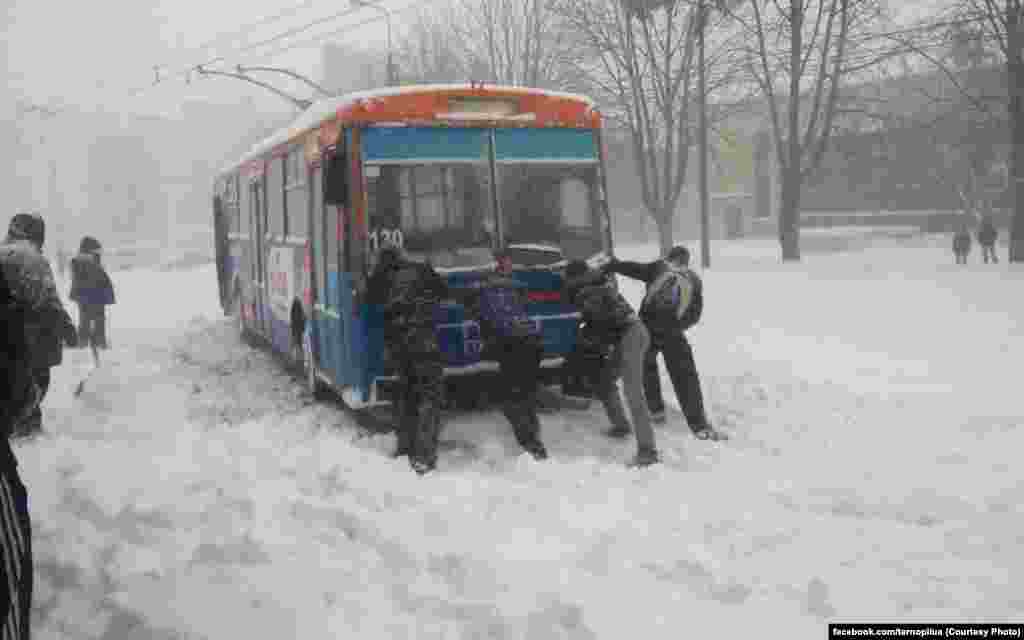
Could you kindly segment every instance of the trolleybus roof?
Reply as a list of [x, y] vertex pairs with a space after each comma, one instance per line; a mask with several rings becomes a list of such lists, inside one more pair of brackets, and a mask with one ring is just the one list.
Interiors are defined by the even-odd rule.
[[561, 99], [577, 102], [589, 107], [593, 107], [592, 99], [582, 95], [531, 88], [499, 85], [445, 84], [411, 85], [354, 92], [317, 101], [297, 116], [291, 124], [278, 130], [257, 144], [236, 161], [224, 167], [220, 174], [229, 173], [315, 128], [322, 122], [338, 115], [343, 111], [363, 101], [388, 98], [403, 95], [428, 94], [449, 94], [461, 97], [497, 98], [523, 96], [534, 96]]

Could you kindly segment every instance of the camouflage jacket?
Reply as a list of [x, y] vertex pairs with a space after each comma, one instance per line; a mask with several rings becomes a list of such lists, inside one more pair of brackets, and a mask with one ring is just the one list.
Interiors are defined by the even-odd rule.
[[395, 264], [376, 270], [368, 281], [367, 302], [376, 307], [383, 317], [385, 336], [390, 340], [404, 340], [412, 330], [434, 329], [434, 310], [441, 301], [448, 296], [448, 288], [442, 277], [429, 265], [403, 259]]
[[3, 311], [8, 326], [23, 326], [23, 347], [27, 359], [33, 368], [43, 368], [55, 366], [61, 363], [62, 351], [62, 340], [73, 344], [75, 340], [75, 328], [59, 297], [50, 265], [45, 258], [28, 240], [8, 239], [0, 247], [0, 269], [9, 291], [10, 300]]

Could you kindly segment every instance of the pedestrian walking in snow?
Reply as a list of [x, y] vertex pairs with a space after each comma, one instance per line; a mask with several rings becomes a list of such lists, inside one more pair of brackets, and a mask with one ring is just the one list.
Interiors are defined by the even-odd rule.
[[957, 264], [967, 264], [967, 258], [970, 252], [971, 246], [971, 237], [966, 223], [962, 223], [960, 229], [954, 234], [953, 241], [953, 250]]
[[983, 260], [986, 265], [990, 260], [994, 263], [998, 263], [998, 259], [996, 253], [995, 248], [998, 232], [991, 216], [987, 214], [982, 219], [977, 232], [977, 240], [983, 251]]
[[25, 356], [39, 390], [39, 398], [29, 416], [15, 430], [16, 436], [42, 432], [42, 415], [40, 404], [48, 390], [50, 382], [50, 368], [61, 363], [63, 343], [73, 347], [77, 340], [75, 328], [58, 295], [51, 268], [42, 251], [45, 240], [45, 222], [38, 214], [21, 213], [12, 217], [6, 239], [0, 246], [0, 266], [21, 319], [26, 347]]
[[[60, 336], [73, 345], [74, 328], [58, 297], [51, 269], [42, 252], [45, 236], [45, 222], [35, 214], [17, 214], [11, 221], [7, 237], [0, 246], [0, 371], [0, 428], [3, 441], [0, 445], [0, 639], [29, 640], [33, 584], [32, 535], [26, 489], [20, 478], [17, 460], [10, 446], [10, 438], [41, 427], [40, 403], [49, 383], [49, 367], [39, 365], [52, 361], [52, 336]], [[60, 342], [56, 346], [59, 363]]]
[[698, 275], [689, 268], [690, 252], [685, 246], [679, 245], [672, 248], [664, 258], [647, 263], [613, 260], [605, 268], [606, 272], [620, 274], [646, 283], [646, 292], [640, 310], [640, 316], [652, 337], [644, 361], [644, 391], [653, 422], [660, 424], [667, 422], [657, 357], [662, 354], [680, 406], [691, 430], [699, 440], [724, 440], [728, 437], [712, 427], [706, 414], [699, 377], [692, 349], [684, 332], [699, 322], [703, 308], [703, 285]]
[[79, 252], [71, 261], [72, 282], [69, 298], [77, 303], [79, 311], [78, 343], [80, 347], [91, 346], [97, 349], [109, 349], [106, 328], [106, 306], [115, 304], [115, 297], [113, 285], [101, 262], [102, 246], [96, 239], [90, 236], [86, 236], [81, 240]]
[[536, 459], [547, 459], [547, 452], [540, 438], [540, 423], [537, 410], [537, 394], [543, 345], [539, 328], [528, 316], [525, 285], [513, 278], [511, 258], [505, 251], [496, 253], [496, 271], [483, 278], [478, 294], [468, 300], [468, 315], [479, 320], [484, 344], [483, 358], [498, 360], [500, 369], [499, 386], [504, 395], [502, 410], [512, 427], [518, 444]]
[[[635, 431], [637, 452], [630, 464], [634, 466], [646, 466], [660, 461], [649, 413], [643, 390], [643, 360], [650, 341], [648, 332], [634, 310], [620, 293], [613, 289], [607, 275], [591, 268], [583, 260], [573, 260], [566, 267], [566, 299], [581, 312], [589, 336], [606, 347], [609, 353], [599, 378], [596, 394], [604, 407], [612, 426], [605, 434], [622, 439]], [[625, 394], [632, 416], [632, 427], [619, 394], [618, 379], [623, 379]]]
[[385, 342], [390, 347], [397, 365], [399, 393], [396, 402], [398, 415], [396, 456], [408, 455], [411, 467], [418, 473], [423, 474], [436, 468], [441, 409], [443, 404], [444, 388], [442, 354], [436, 337], [433, 319], [434, 309], [448, 295], [447, 284], [430, 265], [409, 260], [397, 246], [384, 246], [379, 252], [375, 269], [368, 282], [367, 301], [382, 313]]

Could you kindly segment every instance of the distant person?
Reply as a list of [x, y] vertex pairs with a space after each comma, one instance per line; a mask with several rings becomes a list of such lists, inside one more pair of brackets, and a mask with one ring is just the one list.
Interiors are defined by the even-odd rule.
[[78, 343], [80, 347], [91, 346], [97, 349], [109, 349], [109, 344], [106, 331], [106, 306], [115, 304], [115, 295], [113, 285], [109, 276], [101, 264], [102, 246], [94, 237], [86, 236], [81, 240], [78, 254], [71, 261], [72, 284], [69, 298], [78, 304], [79, 314]]
[[409, 260], [400, 248], [392, 245], [385, 245], [379, 250], [375, 269], [368, 282], [367, 302], [382, 311], [385, 339], [397, 361], [399, 389], [396, 405], [398, 416], [396, 457], [407, 455], [411, 466], [417, 473], [424, 474], [436, 468], [438, 440], [440, 431], [440, 419], [444, 396], [443, 359], [433, 323], [434, 309], [448, 294], [447, 284], [430, 265]]
[[667, 420], [661, 386], [657, 355], [662, 354], [680, 406], [691, 430], [699, 440], [724, 440], [728, 437], [712, 427], [706, 415], [700, 381], [691, 346], [684, 333], [699, 321], [703, 308], [703, 285], [699, 276], [689, 268], [690, 252], [685, 246], [679, 245], [672, 248], [664, 259], [646, 263], [612, 260], [604, 269], [644, 282], [647, 288], [639, 313], [651, 336], [651, 343], [644, 360], [644, 391], [653, 422], [663, 424]]
[[983, 216], [977, 232], [977, 240], [983, 251], [983, 259], [985, 264], [989, 263], [990, 258], [993, 263], [998, 263], [998, 260], [995, 248], [998, 232], [990, 213]]
[[45, 223], [41, 216], [22, 212], [12, 218], [6, 239], [0, 246], [0, 266], [18, 312], [23, 329], [26, 352], [25, 357], [39, 391], [39, 397], [28, 418], [15, 429], [17, 435], [30, 435], [42, 432], [42, 413], [39, 404], [48, 391], [50, 380], [50, 368], [62, 362], [62, 342], [73, 347], [77, 340], [75, 328], [58, 295], [51, 267], [42, 252], [45, 240]]
[[[566, 267], [566, 299], [581, 312], [586, 334], [589, 340], [599, 342], [609, 354], [599, 377], [596, 394], [604, 407], [612, 426], [605, 434], [611, 437], [623, 438], [635, 431], [637, 451], [629, 466], [646, 466], [659, 462], [659, 455], [643, 389], [643, 362], [650, 340], [647, 330], [633, 309], [621, 294], [612, 288], [607, 275], [591, 268], [583, 260], [573, 260]], [[632, 426], [623, 406], [618, 387], [619, 377], [623, 379], [625, 395], [632, 415]]]
[[496, 359], [499, 364], [499, 386], [504, 396], [502, 411], [511, 425], [518, 444], [537, 460], [547, 459], [548, 453], [540, 438], [540, 424], [537, 407], [537, 397], [543, 345], [539, 328], [527, 315], [526, 286], [512, 277], [512, 262], [507, 252], [500, 251], [495, 254], [497, 264], [495, 272], [483, 278], [478, 295], [470, 299], [468, 315], [479, 319], [484, 347], [484, 357]]
[[953, 241], [953, 250], [957, 264], [967, 264], [967, 258], [971, 249], [971, 237], [967, 223], [962, 223], [958, 231], [954, 234]]

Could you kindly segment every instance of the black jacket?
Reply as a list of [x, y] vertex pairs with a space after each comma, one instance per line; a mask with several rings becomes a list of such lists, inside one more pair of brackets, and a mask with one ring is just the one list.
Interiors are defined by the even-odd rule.
[[69, 298], [79, 304], [96, 305], [111, 305], [115, 303], [115, 296], [112, 282], [107, 273], [102, 266], [98, 255], [87, 253], [80, 253], [71, 260], [72, 285]]
[[8, 238], [6, 242], [0, 244], [0, 270], [5, 280], [10, 301], [3, 310], [3, 320], [10, 327], [21, 327], [21, 346], [32, 369], [41, 369], [59, 365], [62, 360], [62, 342], [73, 345], [76, 341], [76, 329], [59, 298], [49, 263], [28, 240]]
[[[653, 332], [660, 333], [681, 329], [685, 331], [697, 323], [702, 315], [703, 307], [703, 288], [701, 279], [694, 271], [687, 269], [687, 275], [693, 286], [692, 298], [678, 321], [673, 318], [656, 317], [648, 308], [641, 306], [640, 316], [649, 330]], [[641, 281], [650, 286], [669, 266], [663, 259], [647, 263], [614, 260], [605, 266], [605, 272], [616, 273]]]
[[977, 232], [977, 238], [979, 243], [983, 246], [991, 246], [995, 244], [997, 238], [998, 232], [991, 219], [985, 218], [980, 225]]
[[576, 278], [568, 279], [565, 284], [566, 299], [580, 311], [587, 326], [589, 335], [606, 345], [613, 345], [620, 342], [627, 329], [634, 323], [639, 321], [637, 314], [621, 294], [614, 290], [607, 276], [599, 271], [590, 271]]

